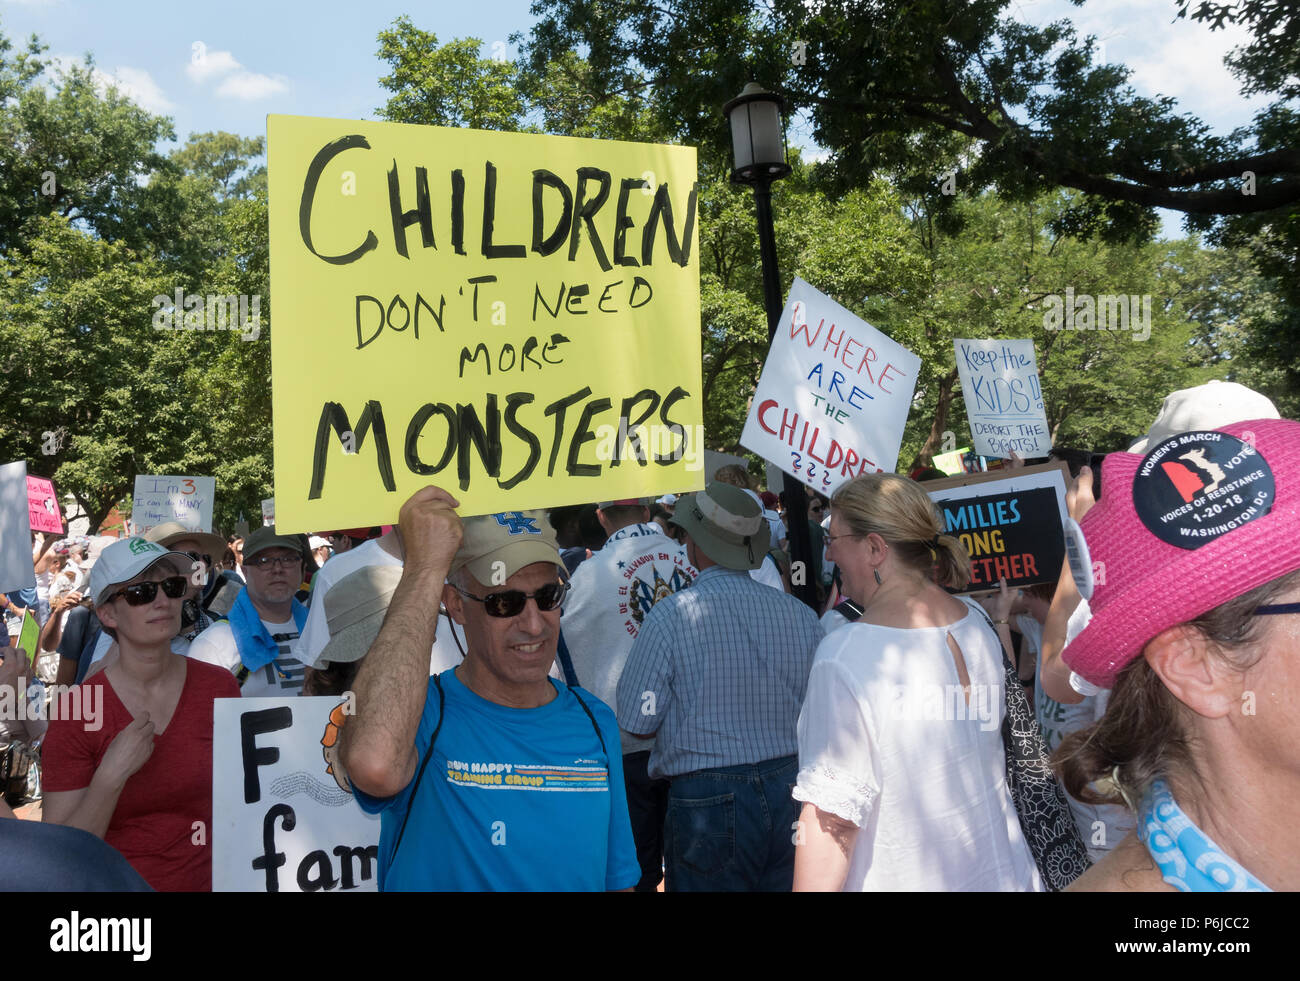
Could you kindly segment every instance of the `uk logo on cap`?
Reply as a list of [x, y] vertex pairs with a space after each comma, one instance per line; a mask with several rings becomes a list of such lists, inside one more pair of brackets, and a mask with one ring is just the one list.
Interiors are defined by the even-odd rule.
[[541, 530], [535, 524], [535, 519], [516, 511], [501, 513], [494, 515], [496, 522], [507, 530], [510, 535], [525, 534], [542, 534]]

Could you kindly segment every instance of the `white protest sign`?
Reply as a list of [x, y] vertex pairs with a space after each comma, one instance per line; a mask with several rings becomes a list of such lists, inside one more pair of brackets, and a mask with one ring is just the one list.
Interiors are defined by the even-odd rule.
[[986, 457], [1009, 458], [1012, 451], [1023, 457], [1047, 456], [1052, 447], [1032, 340], [954, 339], [954, 350], [969, 422], [976, 452]]
[[274, 525], [275, 519], [275, 500], [274, 497], [262, 500], [261, 505], [263, 526], [270, 526]]
[[793, 284], [750, 407], [740, 443], [815, 489], [829, 495], [840, 483], [865, 472], [893, 472], [921, 363], [917, 356], [797, 277]]
[[213, 891], [274, 892], [377, 891], [379, 816], [364, 813], [351, 794], [337, 759], [338, 724], [348, 703], [343, 697], [300, 697], [219, 699], [214, 702], [213, 777]]
[[26, 464], [25, 460], [0, 465], [0, 592], [35, 587]]
[[215, 493], [215, 479], [211, 477], [192, 477], [149, 475], [137, 475], [134, 489], [132, 523], [135, 534], [143, 534], [157, 525], [175, 521], [192, 530], [210, 533], [212, 529], [212, 516]]

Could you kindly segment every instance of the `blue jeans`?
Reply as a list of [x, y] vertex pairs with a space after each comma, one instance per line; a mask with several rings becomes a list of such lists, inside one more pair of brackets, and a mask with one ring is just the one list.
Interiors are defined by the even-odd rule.
[[664, 837], [666, 891], [791, 891], [793, 878], [795, 828], [799, 807], [792, 797], [798, 766], [796, 755], [757, 763], [697, 771], [671, 779]]

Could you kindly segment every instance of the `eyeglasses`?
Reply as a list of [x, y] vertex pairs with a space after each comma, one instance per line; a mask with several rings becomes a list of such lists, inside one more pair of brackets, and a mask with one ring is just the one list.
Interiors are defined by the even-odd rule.
[[509, 618], [519, 615], [524, 609], [528, 599], [534, 599], [539, 610], [543, 612], [553, 611], [561, 606], [569, 588], [569, 584], [556, 582], [544, 585], [534, 593], [528, 594], [518, 590], [512, 590], [489, 594], [484, 597], [479, 597], [453, 584], [453, 588], [464, 597], [483, 603], [487, 614], [496, 618]]
[[837, 535], [832, 535], [825, 532], [824, 537], [827, 544], [833, 544], [833, 542], [839, 539], [850, 539], [864, 537], [860, 534], [852, 533]]
[[194, 562], [201, 562], [207, 568], [212, 567], [212, 560], [210, 555], [194, 552], [187, 552], [183, 553]]
[[301, 556], [279, 556], [259, 555], [246, 561], [243, 565], [252, 566], [261, 569], [267, 569], [274, 565], [282, 568], [291, 568], [302, 563]]
[[142, 582], [125, 587], [109, 597], [109, 602], [119, 597], [125, 598], [129, 606], [137, 607], [152, 603], [156, 597], [160, 585], [165, 596], [172, 599], [178, 599], [184, 596], [188, 585], [187, 579], [182, 576], [172, 576], [158, 582]]
[[1274, 615], [1295, 614], [1300, 613], [1300, 603], [1288, 603], [1284, 604], [1267, 605], [1256, 608], [1253, 615]]

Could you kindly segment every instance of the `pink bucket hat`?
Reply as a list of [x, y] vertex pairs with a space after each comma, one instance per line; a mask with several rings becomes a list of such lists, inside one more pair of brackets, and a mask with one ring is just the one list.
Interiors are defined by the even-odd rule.
[[1147, 642], [1165, 629], [1190, 620], [1261, 585], [1300, 568], [1300, 421], [1262, 419], [1232, 424], [1217, 430], [1179, 433], [1151, 444], [1147, 454], [1109, 453], [1102, 465], [1102, 499], [1079, 523], [1093, 562], [1098, 564], [1089, 625], [1061, 654], [1068, 666], [1091, 683], [1111, 688], [1119, 671], [1140, 655]]

